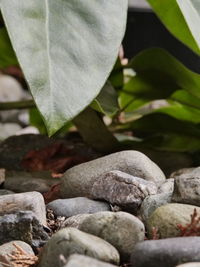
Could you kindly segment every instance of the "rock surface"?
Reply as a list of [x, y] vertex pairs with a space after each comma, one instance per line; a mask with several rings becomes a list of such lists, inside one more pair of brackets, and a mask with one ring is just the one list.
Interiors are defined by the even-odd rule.
[[80, 198], [62, 199], [58, 199], [51, 202], [47, 205], [47, 208], [53, 210], [54, 214], [57, 216], [63, 216], [68, 218], [69, 217], [80, 214], [91, 214], [96, 212], [105, 211], [110, 211], [110, 209], [111, 209], [109, 204], [105, 202], [92, 200], [84, 197], [78, 197]]
[[9, 190], [4, 189], [0, 189], [0, 196], [11, 194], [14, 194], [14, 192]]
[[0, 169], [0, 186], [5, 180], [5, 169]]
[[24, 251], [30, 255], [35, 255], [31, 247], [31, 246], [24, 242], [22, 241], [16, 240], [4, 244], [0, 246], [0, 267], [4, 267], [8, 265], [1, 264], [1, 262], [4, 262], [11, 265], [12, 261], [11, 263], [10, 257], [8, 257], [8, 254], [11, 254], [17, 250], [15, 246], [13, 245], [16, 245], [23, 249]]
[[65, 227], [71, 227], [76, 228], [78, 229], [81, 224], [85, 219], [91, 215], [92, 214], [81, 214], [77, 215], [67, 218], [62, 224], [63, 229]]
[[151, 240], [142, 242], [137, 244], [132, 254], [131, 259], [132, 266], [137, 267], [170, 267], [175, 266], [178, 264], [193, 261], [200, 261], [200, 252], [199, 254], [200, 246], [200, 237], [180, 237], [178, 238], [172, 238], [160, 240]]
[[159, 207], [167, 204], [171, 202], [171, 193], [163, 193], [161, 194], [152, 195], [147, 197], [146, 197], [142, 203], [141, 208], [140, 206], [139, 214], [144, 222], [146, 222], [152, 213]]
[[36, 191], [42, 193], [49, 191], [49, 190], [53, 184], [54, 185], [58, 183], [58, 181], [57, 180], [52, 178], [50, 171], [41, 171], [33, 172], [11, 171], [7, 171], [4, 186], [5, 189], [8, 189], [13, 191], [17, 193], [26, 192]]
[[81, 196], [85, 196], [87, 197], [90, 192], [92, 186], [96, 181], [103, 173], [115, 170], [118, 170], [143, 179], [154, 182], [159, 185], [165, 182], [165, 176], [159, 167], [152, 161], [142, 153], [137, 151], [124, 151], [115, 153], [109, 155], [89, 162], [83, 163], [68, 170], [65, 173], [61, 183], [61, 193], [63, 198], [77, 197]]
[[62, 267], [113, 267], [117, 265], [115, 265], [103, 262], [93, 258], [83, 255], [73, 254], [67, 259], [67, 263]]
[[139, 207], [146, 196], [157, 193], [157, 187], [154, 182], [147, 181], [143, 179], [136, 177], [120, 171], [113, 171], [107, 172], [103, 174], [93, 183], [90, 194], [91, 198], [98, 199], [103, 199], [114, 205], [117, 205], [123, 209], [128, 211], [132, 213], [136, 213]]
[[49, 236], [47, 234], [43, 229], [43, 227], [36, 218], [34, 213], [30, 211], [22, 211], [14, 214], [10, 214], [2, 216], [0, 216], [0, 243], [1, 245], [7, 242], [9, 242], [13, 240], [20, 240], [25, 242], [29, 244], [34, 247], [40, 247], [40, 245], [44, 244], [46, 240], [48, 240]]
[[172, 203], [160, 207], [155, 210], [147, 221], [147, 227], [148, 235], [152, 236], [151, 235], [153, 227], [157, 227], [160, 238], [164, 238], [180, 236], [180, 231], [177, 225], [180, 224], [183, 226], [187, 226], [185, 225], [191, 222], [191, 217], [192, 213], [193, 215], [194, 209], [196, 209], [198, 214], [200, 214], [200, 208], [196, 206], [184, 204], [180, 204]]
[[136, 217], [128, 213], [122, 212], [99, 212], [89, 216], [85, 218], [79, 226], [79, 229], [85, 232], [92, 234], [101, 238], [105, 240], [111, 244], [119, 251], [120, 255], [122, 261], [128, 261], [130, 257], [132, 251], [135, 245], [139, 242], [144, 240], [145, 235], [145, 231], [143, 223]]
[[194, 177], [180, 176], [175, 179], [175, 181], [174, 190], [172, 198], [172, 201], [175, 202], [190, 204], [200, 206], [200, 176], [198, 177]]
[[161, 185], [158, 190], [158, 193], [162, 194], [163, 193], [170, 193], [172, 194], [174, 190], [174, 179], [172, 178], [170, 178], [166, 180], [166, 182]]
[[66, 258], [75, 253], [89, 256], [106, 262], [113, 263], [117, 265], [119, 264], [119, 255], [116, 249], [111, 245], [107, 242], [95, 236], [85, 233], [74, 228], [65, 228], [55, 233], [51, 238], [44, 247], [38, 267], [53, 267], [58, 266], [59, 262], [59, 257], [61, 254]]
[[43, 195], [38, 192], [28, 192], [26, 193], [12, 194], [0, 196], [0, 215], [2, 215], [17, 212], [17, 211], [28, 210], [34, 212], [36, 216], [41, 223], [45, 225], [46, 223], [46, 210]]

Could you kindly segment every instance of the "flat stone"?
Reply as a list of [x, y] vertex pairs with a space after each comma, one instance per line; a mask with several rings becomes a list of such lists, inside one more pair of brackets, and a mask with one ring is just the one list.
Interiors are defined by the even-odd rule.
[[155, 182], [158, 186], [165, 182], [165, 176], [161, 170], [157, 165], [141, 152], [135, 151], [129, 150], [131, 151], [123, 151], [111, 154], [107, 156], [90, 161], [71, 168], [65, 172], [64, 176], [61, 180], [61, 190], [62, 198], [68, 198], [73, 197], [86, 196], [90, 195], [90, 192], [93, 185], [102, 174], [110, 171], [117, 170], [124, 172], [137, 177], [145, 179], [145, 180]]
[[14, 194], [14, 192], [9, 190], [4, 189], [0, 189], [0, 196], [11, 194]]
[[67, 259], [70, 255], [75, 253], [89, 256], [96, 259], [118, 265], [119, 263], [119, 254], [115, 248], [112, 245], [98, 237], [85, 233], [74, 228], [65, 228], [60, 230], [52, 236], [50, 240], [45, 245], [41, 255], [40, 261], [38, 267], [52, 267], [59, 266], [60, 256], [61, 254]]
[[170, 267], [178, 265], [178, 264], [193, 261], [200, 261], [200, 237], [179, 237], [177, 238], [171, 238], [158, 240], [154, 240], [144, 241], [136, 245], [133, 251], [131, 258], [131, 262], [132, 266], [137, 267]]
[[93, 200], [83, 197], [78, 197], [80, 198], [62, 199], [58, 199], [51, 202], [47, 205], [47, 208], [53, 210], [54, 214], [58, 216], [70, 217], [75, 215], [82, 214], [91, 214], [96, 212], [105, 211], [110, 211], [110, 206], [108, 203], [101, 201], [97, 201]]
[[158, 193], [162, 194], [160, 193], [165, 193], [169, 194], [168, 193], [172, 194], [174, 190], [174, 178], [170, 178], [168, 179], [167, 179], [165, 183], [164, 183], [159, 187], [158, 192]]
[[11, 190], [17, 193], [26, 192], [36, 191], [41, 193], [48, 192], [52, 185], [58, 184], [58, 180], [51, 177], [51, 173], [48, 171], [29, 172], [17, 171], [7, 171], [5, 180], [4, 184], [4, 188], [10, 190]]
[[139, 207], [146, 196], [157, 193], [157, 187], [154, 182], [147, 181], [143, 179], [136, 177], [120, 171], [111, 171], [103, 174], [93, 183], [90, 194], [91, 198], [98, 199], [103, 199], [107, 201], [113, 205], [117, 205], [123, 209], [132, 213], [136, 213]]
[[180, 176], [175, 178], [174, 190], [172, 198], [172, 201], [175, 202], [190, 204], [200, 206], [200, 175], [199, 177], [195, 177], [191, 176], [190, 177], [184, 176]]
[[33, 212], [29, 211], [21, 211], [14, 214], [9, 214], [2, 216], [0, 216], [0, 245], [15, 240], [19, 240], [23, 241], [27, 243], [33, 247], [38, 247], [44, 244], [46, 240], [48, 240], [49, 236], [47, 234], [44, 230], [42, 225], [41, 225]]
[[161, 193], [163, 194], [159, 194], [148, 196], [146, 197], [142, 203], [141, 208], [140, 206], [139, 214], [144, 222], [146, 222], [152, 213], [159, 207], [167, 204], [171, 202], [171, 197], [172, 197], [171, 193]]
[[30, 255], [35, 255], [31, 247], [31, 246], [24, 242], [22, 241], [16, 240], [4, 244], [0, 246], [0, 261], [0, 267], [4, 267], [8, 265], [1, 264], [1, 262], [4, 262], [5, 260], [5, 264], [10, 264], [12, 267], [12, 263], [11, 261], [9, 256], [8, 258], [8, 254], [11, 254], [17, 250], [15, 246], [13, 245], [16, 245], [23, 249], [24, 251]]
[[121, 260], [124, 261], [128, 261], [135, 245], [139, 242], [144, 240], [145, 235], [145, 231], [143, 223], [136, 217], [128, 213], [124, 212], [97, 212], [99, 213], [92, 214], [84, 218], [79, 219], [79, 224], [75, 226], [84, 232], [97, 236], [105, 240], [111, 244], [119, 251]]
[[62, 267], [113, 267], [117, 265], [115, 265], [103, 262], [93, 258], [83, 255], [73, 254], [67, 259], [67, 263]]
[[0, 215], [3, 215], [12, 213], [23, 210], [28, 210], [34, 212], [39, 221], [43, 224], [46, 225], [46, 209], [44, 201], [44, 199], [41, 193], [37, 192], [28, 192], [26, 193], [12, 194], [0, 196]]
[[196, 206], [184, 204], [180, 204], [172, 203], [160, 207], [155, 210], [147, 221], [147, 227], [148, 235], [151, 236], [152, 231], [153, 227], [157, 228], [160, 238], [164, 238], [180, 236], [180, 231], [177, 225], [181, 224], [182, 226], [186, 226], [186, 224], [189, 224], [191, 220], [191, 215], [193, 214], [194, 210], [195, 209], [196, 209], [198, 214], [200, 214], [200, 208]]

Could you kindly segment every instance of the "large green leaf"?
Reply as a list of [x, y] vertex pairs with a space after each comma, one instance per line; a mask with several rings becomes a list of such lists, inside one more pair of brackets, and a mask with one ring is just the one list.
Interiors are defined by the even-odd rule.
[[134, 94], [140, 95], [140, 97], [146, 95], [149, 90], [148, 95], [154, 94], [160, 98], [165, 98], [172, 94], [175, 91], [179, 89], [185, 89], [193, 95], [200, 98], [200, 75], [191, 71], [187, 68], [179, 61], [174, 57], [164, 50], [159, 48], [152, 48], [144, 51], [138, 54], [132, 61], [130, 65], [136, 72], [138, 77], [144, 82], [142, 83], [146, 85], [143, 90], [141, 86], [139, 87], [135, 87], [134, 77], [125, 87], [125, 89], [128, 90]]
[[127, 0], [55, 0], [22, 0], [18, 1], [12, 0], [0, 0], [0, 7], [13, 45], [35, 101], [44, 119], [50, 135], [55, 132], [87, 106], [96, 96], [100, 91], [104, 84], [116, 60], [120, 44], [123, 37], [126, 23], [127, 5]]
[[200, 75], [189, 70], [185, 66], [163, 49], [157, 48], [152, 48], [144, 51], [135, 56], [129, 65], [137, 74], [125, 84], [120, 94], [119, 100], [121, 108], [128, 112], [134, 111], [141, 106], [153, 100], [170, 98], [176, 91], [181, 91], [185, 90], [186, 93], [191, 96], [190, 99], [192, 102], [191, 98], [196, 99], [195, 103], [200, 102]]
[[[195, 32], [191, 32], [190, 28], [189, 28], [176, 0], [147, 0], [159, 18], [164, 24], [172, 34], [173, 34], [181, 41], [189, 47], [195, 52], [200, 55], [200, 47], [193, 37]], [[193, 0], [180, 0], [182, 3], [186, 1], [191, 10], [192, 8], [192, 3], [190, 3], [195, 1]], [[198, 23], [195, 27], [199, 27]], [[197, 2], [199, 0], [196, 0], [196, 4]], [[186, 5], [185, 3], [184, 6]], [[183, 11], [183, 6], [182, 9]]]
[[0, 68], [5, 68], [9, 66], [16, 65], [18, 64], [18, 62], [16, 58], [15, 54], [11, 45], [7, 32], [5, 28], [1, 28], [0, 31]]
[[199, 31], [200, 25], [200, 1], [198, 0], [176, 0], [182, 12], [187, 23], [194, 38], [200, 50], [200, 29]]

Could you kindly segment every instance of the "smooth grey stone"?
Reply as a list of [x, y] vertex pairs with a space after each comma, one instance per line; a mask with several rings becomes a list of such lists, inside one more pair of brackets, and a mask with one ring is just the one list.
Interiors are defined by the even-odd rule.
[[103, 262], [93, 258], [83, 255], [73, 254], [67, 259], [67, 263], [62, 267], [113, 267], [117, 265], [115, 265]]
[[184, 204], [171, 203], [166, 205], [165, 205], [158, 208], [152, 213], [150, 217], [147, 221], [147, 227], [148, 235], [151, 236], [152, 231], [153, 227], [157, 228], [158, 229], [158, 233], [160, 238], [164, 238], [180, 236], [181, 232], [177, 226], [179, 223], [183, 226], [185, 226], [190, 223], [191, 219], [191, 217], [192, 213], [193, 215], [194, 209], [196, 209], [198, 214], [200, 214], [200, 207]]
[[63, 255], [67, 259], [70, 255], [75, 253], [89, 256], [100, 260], [118, 265], [119, 263], [119, 254], [115, 248], [112, 245], [98, 237], [83, 232], [77, 229], [73, 228], [65, 228], [60, 230], [51, 237], [51, 238], [46, 244], [43, 249], [38, 267], [53, 267], [58, 266], [60, 259], [60, 255]]
[[42, 224], [46, 225], [46, 209], [44, 201], [44, 199], [41, 193], [37, 192], [28, 192], [26, 193], [12, 194], [0, 196], [0, 215], [2, 215], [12, 213], [23, 210], [29, 210], [35, 213], [35, 214], [38, 219]]
[[36, 191], [41, 193], [48, 192], [52, 185], [54, 185], [58, 183], [58, 181], [57, 180], [52, 178], [50, 171], [39, 171], [35, 172], [11, 171], [7, 171], [6, 174], [6, 178], [4, 184], [4, 188], [7, 189], [11, 190], [18, 193]]
[[162, 193], [162, 194], [158, 194], [149, 196], [146, 197], [142, 203], [141, 208], [140, 206], [139, 214], [144, 222], [146, 222], [152, 213], [159, 207], [167, 204], [171, 202], [172, 193]]
[[159, 187], [158, 192], [158, 193], [162, 194], [160, 193], [172, 194], [174, 190], [174, 179], [172, 178], [168, 178], [170, 179], [167, 179], [165, 183], [164, 183]]
[[200, 206], [200, 176], [196, 177], [192, 176], [193, 177], [181, 176], [183, 175], [180, 176], [175, 178], [174, 191], [172, 197], [172, 201], [175, 202], [190, 204]]
[[9, 190], [4, 189], [0, 189], [0, 196], [11, 194], [14, 194], [14, 192]]
[[1, 245], [7, 242], [15, 240], [20, 240], [25, 242], [34, 247], [36, 247], [40, 246], [45, 243], [45, 242], [49, 237], [45, 231], [44, 231], [43, 227], [39, 222], [34, 213], [30, 211], [21, 211], [14, 214], [7, 214], [9, 215], [0, 216], [0, 243]]
[[172, 238], [157, 240], [151, 240], [142, 242], [137, 244], [133, 251], [131, 258], [131, 262], [132, 266], [137, 267], [172, 267], [178, 264], [193, 261], [200, 261], [200, 237], [180, 237], [176, 238]]
[[131, 150], [123, 151], [111, 154], [107, 156], [78, 165], [67, 170], [61, 180], [61, 194], [63, 198], [77, 197], [82, 196], [88, 196], [94, 183], [103, 173], [115, 170], [118, 170], [129, 174], [146, 180], [155, 182], [158, 186], [165, 182], [165, 175], [157, 165], [146, 156], [142, 153], [137, 151]]
[[83, 197], [77, 197], [79, 198], [63, 199], [58, 199], [51, 202], [47, 205], [47, 209], [49, 209], [53, 210], [54, 214], [58, 216], [70, 217], [75, 215], [82, 214], [89, 214], [102, 211], [110, 211], [110, 206], [108, 203], [101, 201], [97, 201], [93, 200]]
[[145, 236], [145, 231], [143, 223], [136, 217], [128, 213], [124, 212], [98, 212], [87, 217], [83, 220], [79, 226], [79, 229], [85, 232], [92, 234], [101, 238], [105, 240], [111, 244], [119, 251], [121, 260], [124, 261], [128, 261], [135, 245], [139, 242], [144, 240]]
[[116, 205], [127, 211], [131, 213], [136, 213], [139, 207], [146, 196], [158, 193], [157, 192], [157, 187], [155, 183], [136, 177], [120, 171], [113, 171], [107, 172], [98, 177], [92, 186], [90, 194], [91, 198], [98, 199], [103, 199], [107, 201], [113, 205]]
[[11, 264], [9, 265], [12, 266], [12, 262], [10, 258], [9, 256], [8, 258], [8, 254], [11, 254], [17, 250], [15, 246], [13, 244], [17, 245], [18, 246], [24, 250], [24, 251], [30, 255], [35, 255], [31, 247], [31, 246], [26, 243], [22, 241], [16, 240], [9, 242], [4, 244], [0, 246], [0, 263], [0, 267], [5, 267], [8, 265], [2, 264], [1, 265], [1, 261], [2, 263], [4, 258], [5, 259], [7, 264]]

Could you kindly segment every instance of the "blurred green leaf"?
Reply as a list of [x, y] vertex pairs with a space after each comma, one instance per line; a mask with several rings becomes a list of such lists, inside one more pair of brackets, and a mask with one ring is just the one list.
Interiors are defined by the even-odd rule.
[[184, 90], [178, 90], [174, 92], [170, 97], [170, 99], [177, 101], [181, 103], [190, 106], [188, 107], [192, 107], [195, 108], [200, 109], [200, 102], [199, 98], [196, 97], [189, 93], [188, 91]]
[[7, 33], [6, 28], [0, 28], [0, 68], [4, 68], [15, 65], [18, 65], [18, 62], [15, 53], [13, 49], [9, 38]]
[[118, 95], [116, 91], [113, 87], [111, 83], [107, 82], [106, 84], [101, 91], [94, 101], [92, 103], [90, 106], [97, 111], [109, 116], [113, 116], [119, 109], [118, 100]]
[[[185, 7], [187, 3], [187, 5], [191, 10], [194, 0], [182, 0], [177, 3], [177, 1], [175, 0], [147, 0], [159, 18], [164, 24], [170, 32], [174, 35], [181, 41], [189, 47], [195, 52], [200, 55], [200, 48], [194, 38], [189, 27], [188, 26], [188, 19], [186, 23], [186, 21], [179, 7], [180, 3], [186, 2], [185, 3]], [[192, 14], [190, 20], [194, 18], [194, 13], [190, 13]], [[198, 22], [195, 27], [199, 27], [199, 26]], [[182, 10], [183, 12], [183, 8], [182, 6]], [[197, 22], [195, 19], [195, 23]]]
[[126, 129], [124, 124], [124, 130], [132, 130], [135, 137], [141, 138], [144, 140], [140, 144], [140, 146], [145, 147], [153, 148], [158, 150], [179, 151], [183, 152], [184, 151], [195, 151], [200, 149], [200, 124], [194, 124], [190, 122], [181, 121], [177, 119], [173, 118], [166, 114], [153, 113], [145, 116], [133, 122], [126, 125]]

